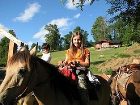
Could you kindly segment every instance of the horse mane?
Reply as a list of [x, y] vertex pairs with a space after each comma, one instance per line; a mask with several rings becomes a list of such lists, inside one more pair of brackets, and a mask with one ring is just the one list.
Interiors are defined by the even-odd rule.
[[20, 62], [26, 64], [27, 68], [30, 69], [30, 57], [31, 59], [30, 53], [26, 50], [24, 51], [20, 51], [14, 54], [9, 60], [7, 64], [7, 67], [11, 67], [10, 68], [14, 65], [15, 65]]

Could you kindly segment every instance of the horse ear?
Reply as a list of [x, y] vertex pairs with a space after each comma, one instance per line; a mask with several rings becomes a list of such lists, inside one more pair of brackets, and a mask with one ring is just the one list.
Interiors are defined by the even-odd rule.
[[28, 50], [27, 49], [26, 46], [22, 46], [19, 50], [19, 52], [24, 51]]
[[33, 47], [30, 51], [30, 55], [36, 55], [38, 46], [38, 42], [36, 45], [36, 46]]

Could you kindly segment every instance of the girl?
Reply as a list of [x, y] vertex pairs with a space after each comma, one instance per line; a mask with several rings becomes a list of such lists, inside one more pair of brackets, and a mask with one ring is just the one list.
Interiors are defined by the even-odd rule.
[[51, 59], [50, 49], [50, 45], [46, 43], [43, 43], [42, 48], [42, 54], [43, 54], [41, 58], [42, 59], [47, 62], [50, 63]]
[[[80, 32], [76, 32], [75, 34], [74, 32], [71, 38], [70, 48], [66, 51], [66, 57], [64, 61], [63, 62], [64, 65], [67, 65], [73, 68], [76, 67], [74, 68], [79, 67], [83, 67], [88, 68], [90, 65], [90, 51], [86, 48], [84, 46], [83, 36]], [[80, 70], [82, 69], [77, 69], [76, 72], [76, 74], [78, 78], [78, 86], [80, 97], [80, 99], [81, 105], [88, 105], [89, 99], [87, 88], [86, 78], [86, 74], [88, 70], [89, 69]], [[63, 68], [60, 68], [60, 70], [63, 70]]]

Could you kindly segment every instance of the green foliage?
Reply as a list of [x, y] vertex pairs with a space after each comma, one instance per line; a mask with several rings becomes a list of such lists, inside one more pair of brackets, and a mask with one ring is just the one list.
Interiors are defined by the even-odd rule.
[[37, 45], [34, 43], [32, 43], [30, 50], [34, 47]]
[[133, 51], [135, 52], [133, 53], [140, 54], [140, 49], [138, 49]]
[[131, 55], [122, 53], [116, 53], [111, 57], [114, 58], [126, 58], [131, 57]]
[[123, 58], [131, 57], [131, 55], [127, 54], [125, 54], [121, 53], [123, 54], [118, 54], [118, 57]]
[[133, 25], [137, 27], [137, 24], [140, 23], [140, 18], [139, 20], [140, 14], [140, 0], [106, 0], [107, 2], [108, 3], [112, 6], [110, 7], [112, 8], [108, 9], [108, 13], [111, 14], [116, 15], [110, 20], [113, 21], [119, 18], [122, 18], [124, 22], [129, 23], [133, 23]]
[[110, 75], [112, 74], [112, 69], [108, 69], [104, 71], [105, 74]]
[[49, 45], [50, 43], [51, 50], [58, 50], [59, 49], [60, 41], [60, 35], [59, 31], [57, 27], [57, 25], [56, 25], [48, 24], [50, 25], [46, 25], [45, 28], [48, 32], [49, 33], [45, 35], [45, 40]]
[[94, 74], [101, 74], [102, 72], [102, 71], [98, 69], [94, 66], [90, 66], [90, 68], [89, 68], [93, 73]]
[[104, 18], [100, 16], [101, 17], [98, 17], [92, 27], [91, 32], [95, 41], [97, 42], [98, 41], [107, 39], [108, 35], [107, 37], [108, 33], [107, 35], [107, 25]]
[[[81, 9], [83, 12], [83, 8], [86, 2], [87, 1], [90, 3], [91, 6], [95, 0], [75, 0], [71, 0], [74, 6]], [[59, 0], [64, 4], [66, 4], [64, 3], [68, 0]]]
[[7, 62], [8, 54], [9, 43], [9, 39], [8, 39], [5, 37], [1, 39], [0, 44], [0, 66], [5, 66]]
[[64, 50], [68, 49], [70, 45], [71, 35], [72, 37], [72, 32], [68, 32], [70, 33], [64, 36], [64, 44], [63, 47], [64, 45]]
[[134, 42], [136, 42], [140, 43], [140, 36], [138, 31], [140, 31], [140, 18], [139, 20], [140, 14], [140, 1], [138, 0], [106, 0], [111, 6], [111, 8], [107, 10], [109, 14], [113, 14], [115, 16], [109, 20], [113, 23], [113, 29], [112, 31], [116, 39], [116, 35], [117, 37], [117, 39], [122, 42], [125, 46], [129, 46], [130, 45]]

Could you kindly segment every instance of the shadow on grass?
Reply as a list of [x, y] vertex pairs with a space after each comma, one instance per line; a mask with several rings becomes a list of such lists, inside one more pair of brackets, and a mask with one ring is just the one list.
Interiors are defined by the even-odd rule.
[[106, 61], [97, 61], [95, 62], [91, 62], [91, 64], [96, 65], [100, 64]]

